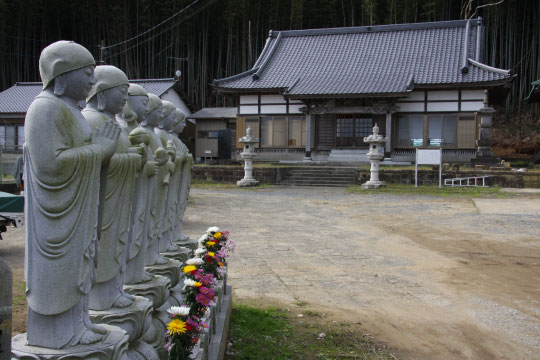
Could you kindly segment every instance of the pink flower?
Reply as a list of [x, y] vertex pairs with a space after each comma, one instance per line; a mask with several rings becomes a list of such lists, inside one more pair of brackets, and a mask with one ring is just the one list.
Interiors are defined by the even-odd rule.
[[165, 349], [170, 353], [174, 345], [171, 338], [168, 338], [168, 342], [164, 345]]

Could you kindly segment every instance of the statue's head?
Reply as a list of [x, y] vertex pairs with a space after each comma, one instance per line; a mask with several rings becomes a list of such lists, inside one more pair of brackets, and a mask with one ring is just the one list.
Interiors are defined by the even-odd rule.
[[58, 41], [44, 48], [40, 56], [39, 63], [39, 68], [44, 90], [50, 86], [54, 86], [54, 94], [58, 96], [65, 96], [78, 101], [86, 98], [95, 82], [94, 75], [95, 60], [90, 52], [82, 46], [72, 41]]
[[107, 65], [102, 65], [95, 68], [94, 74], [96, 81], [87, 98], [87, 103], [93, 102], [97, 102], [97, 109], [101, 111], [106, 111], [112, 114], [116, 114], [121, 112], [128, 99], [128, 91], [129, 83], [126, 74], [121, 70], [113, 66]]
[[141, 86], [137, 84], [129, 84], [128, 93], [128, 100], [124, 108], [122, 116], [126, 122], [130, 122], [135, 120], [139, 123], [143, 122], [148, 114], [149, 108], [149, 103], [148, 94], [145, 89]]
[[177, 122], [173, 130], [176, 134], [180, 135], [183, 131], [186, 125], [186, 116], [183, 111], [179, 110], [181, 109], [176, 109], [175, 112], [176, 112]]
[[171, 130], [173, 128], [177, 121], [176, 112], [176, 108], [173, 103], [172, 103], [168, 101], [164, 100], [162, 101], [163, 107], [163, 118], [160, 124], [160, 128], [161, 128], [167, 131]]
[[148, 93], [149, 105], [149, 111], [145, 121], [147, 126], [153, 127], [158, 126], [162, 118], [162, 101], [156, 94]]

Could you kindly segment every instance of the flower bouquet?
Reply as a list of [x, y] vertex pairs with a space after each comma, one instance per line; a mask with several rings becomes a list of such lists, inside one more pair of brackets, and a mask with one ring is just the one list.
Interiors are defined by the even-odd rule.
[[167, 332], [166, 336], [167, 340], [165, 347], [169, 354], [169, 359], [176, 360], [187, 360], [193, 348], [199, 340], [200, 327], [206, 327], [206, 324], [201, 322], [198, 317], [190, 315], [190, 307], [183, 305], [185, 306], [173, 306], [167, 310], [172, 319], [167, 326]]

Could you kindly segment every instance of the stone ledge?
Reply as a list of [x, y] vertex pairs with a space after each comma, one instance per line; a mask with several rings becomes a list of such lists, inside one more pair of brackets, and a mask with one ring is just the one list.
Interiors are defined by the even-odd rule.
[[208, 349], [208, 353], [207, 360], [223, 360], [226, 348], [229, 329], [229, 325], [232, 308], [232, 285], [226, 285], [226, 291], [223, 295], [220, 311], [216, 316], [216, 323], [215, 332], [212, 336]]

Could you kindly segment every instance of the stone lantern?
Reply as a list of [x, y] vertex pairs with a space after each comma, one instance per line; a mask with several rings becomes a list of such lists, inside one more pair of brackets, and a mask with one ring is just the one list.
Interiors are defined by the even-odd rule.
[[364, 137], [364, 142], [369, 144], [369, 150], [366, 155], [371, 164], [370, 172], [371, 176], [370, 180], [363, 184], [361, 188], [368, 189], [377, 189], [385, 185], [385, 183], [379, 180], [379, 164], [380, 160], [384, 157], [383, 149], [385, 144], [387, 143], [387, 139], [380, 135], [379, 134], [379, 128], [376, 123], [373, 129], [373, 134], [369, 135], [368, 137]]
[[256, 156], [255, 151], [255, 145], [260, 140], [252, 136], [252, 131], [249, 126], [246, 131], [247, 135], [241, 138], [239, 142], [243, 144], [244, 147], [241, 156], [244, 159], [245, 163], [244, 169], [245, 173], [243, 180], [237, 181], [237, 186], [243, 187], [252, 186], [258, 185], [258, 181], [253, 178], [253, 160]]

